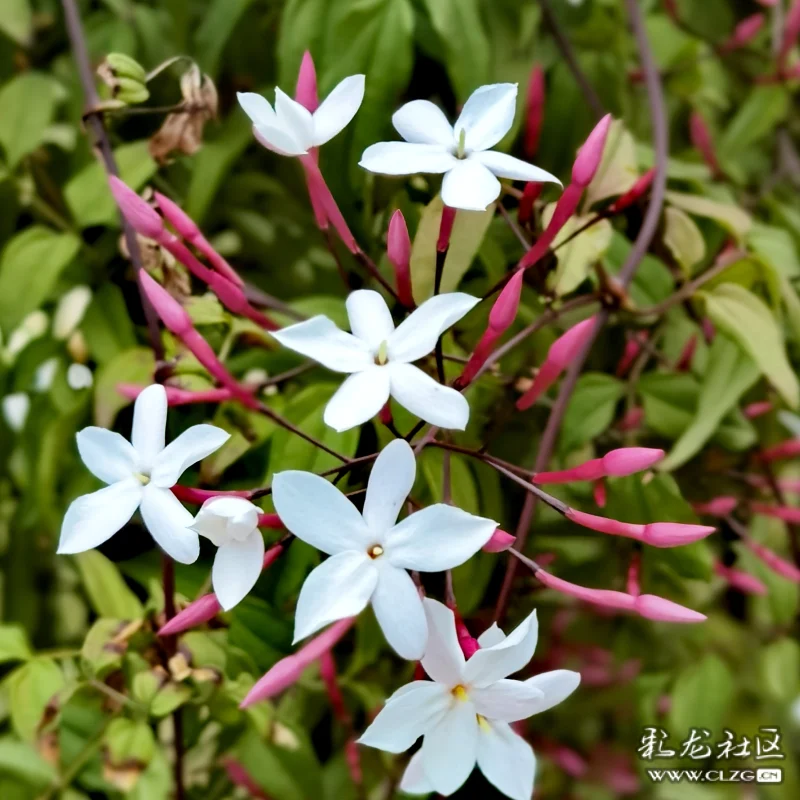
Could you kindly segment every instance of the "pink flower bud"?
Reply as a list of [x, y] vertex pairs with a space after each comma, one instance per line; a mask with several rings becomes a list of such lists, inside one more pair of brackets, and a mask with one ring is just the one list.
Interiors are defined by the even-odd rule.
[[298, 75], [295, 94], [295, 100], [312, 113], [316, 111], [319, 105], [316, 71], [312, 56], [309, 51], [305, 51], [301, 63]]
[[782, 70], [785, 66], [786, 60], [800, 33], [800, 0], [796, 0], [787, 13], [784, 22], [784, 30], [778, 57], [779, 69]]
[[529, 268], [539, 261], [547, 252], [558, 233], [577, 210], [583, 191], [583, 186], [572, 183], [566, 187], [558, 201], [550, 221], [546, 229], [519, 262], [518, 266], [525, 269]]
[[755, 38], [763, 26], [765, 19], [764, 13], [756, 13], [739, 22], [731, 36], [719, 48], [721, 52], [729, 52], [747, 45], [751, 40]]
[[768, 590], [765, 584], [758, 578], [744, 571], [729, 567], [718, 560], [714, 565], [714, 572], [721, 577], [732, 587], [746, 594], [761, 595], [766, 595]]
[[516, 403], [518, 410], [524, 410], [530, 407], [555, 381], [561, 373], [577, 355], [594, 330], [595, 318], [591, 317], [569, 329], [552, 344], [545, 360], [538, 372], [530, 389]]
[[773, 405], [771, 401], [759, 401], [747, 405], [743, 410], [744, 415], [749, 419], [753, 419], [765, 415], [773, 410]]
[[387, 238], [387, 256], [395, 271], [397, 289], [399, 298], [404, 305], [410, 308], [414, 306], [410, 272], [411, 242], [406, 222], [402, 213], [398, 208], [393, 215], [390, 221]]
[[[360, 249], [341, 212], [312, 154], [298, 156], [305, 173], [310, 197], [317, 219], [318, 225], [323, 229], [327, 228], [327, 222], [333, 225], [343, 244], [354, 254], [358, 254]], [[324, 227], [320, 222], [325, 221]]]
[[722, 518], [727, 516], [738, 506], [738, 498], [731, 496], [718, 496], [705, 503], [694, 503], [692, 506], [695, 512], [700, 515], [707, 515]]
[[329, 650], [322, 654], [319, 661], [320, 667], [320, 675], [325, 686], [332, 709], [336, 718], [340, 720], [347, 720], [349, 717], [341, 690], [338, 683], [335, 662]]
[[751, 507], [754, 512], [766, 516], [778, 519], [791, 524], [800, 524], [800, 508], [796, 508], [785, 506], [772, 506], [761, 503], [753, 503]]
[[794, 565], [784, 559], [766, 547], [748, 538], [743, 540], [747, 547], [774, 572], [796, 583], [800, 583], [800, 570]]
[[457, 639], [464, 655], [467, 660], [476, 652], [481, 648], [477, 640], [471, 636], [468, 629], [456, 610], [452, 609], [455, 615], [455, 623]]
[[706, 615], [687, 608], [664, 598], [648, 594], [644, 594], [635, 598], [635, 611], [641, 616], [652, 620], [681, 623], [694, 623], [701, 622], [707, 619]]
[[240, 705], [240, 708], [246, 708], [254, 703], [274, 696], [297, 681], [304, 670], [328, 651], [344, 636], [354, 623], [356, 618], [352, 617], [337, 621], [294, 654], [284, 658], [272, 667], [252, 688]]
[[772, 461], [781, 459], [794, 458], [800, 455], [800, 438], [797, 438], [784, 441], [764, 450], [760, 454], [761, 461]]
[[177, 300], [173, 297], [144, 270], [140, 270], [138, 274], [142, 289], [166, 327], [177, 336], [181, 338], [189, 331], [194, 328], [190, 317]]
[[711, 320], [707, 316], [701, 321], [701, 326], [706, 343], [711, 344], [715, 338], [716, 330]]
[[634, 552], [628, 570], [626, 582], [626, 587], [627, 593], [635, 597], [640, 595], [641, 591], [641, 556], [639, 552]]
[[200, 625], [213, 619], [222, 609], [214, 593], [210, 593], [199, 598], [190, 604], [160, 628], [158, 632], [158, 636], [171, 636]]
[[641, 541], [656, 547], [670, 547], [684, 545], [705, 538], [716, 530], [714, 527], [670, 522], [658, 522], [645, 525]]
[[630, 447], [628, 448], [619, 448], [608, 452], [602, 459], [605, 475], [611, 477], [623, 477], [650, 468], [664, 457], [664, 450], [655, 448]]
[[593, 481], [601, 478], [605, 476], [606, 472], [601, 458], [590, 460], [570, 469], [557, 471], [548, 471], [536, 473], [531, 479], [533, 483], [541, 485], [567, 483], [574, 481]]
[[615, 373], [617, 377], [624, 377], [631, 368], [642, 350], [642, 342], [647, 340], [649, 336], [649, 332], [645, 331], [641, 331], [628, 339], [622, 356], [616, 367]]
[[690, 116], [689, 125], [690, 138], [693, 145], [698, 151], [714, 176], [719, 176], [721, 172], [720, 166], [716, 156], [715, 148], [711, 134], [701, 114], [697, 111], [693, 111]]
[[527, 100], [527, 113], [525, 122], [524, 143], [524, 153], [528, 159], [532, 159], [537, 151], [543, 123], [545, 102], [545, 86], [544, 73], [541, 65], [536, 64], [532, 72], [528, 89]]
[[249, 797], [254, 798], [254, 800], [270, 800], [263, 790], [253, 778], [241, 762], [232, 757], [225, 757], [222, 762], [224, 768], [231, 783], [238, 787], [243, 788], [247, 792]]
[[537, 579], [546, 587], [598, 606], [631, 611], [634, 610], [636, 598], [622, 592], [609, 590], [593, 589], [577, 585], [556, 577], [542, 570], [538, 570], [535, 574]]
[[[199, 403], [218, 403], [230, 400], [233, 396], [230, 390], [226, 388], [219, 388], [197, 391], [192, 391], [173, 386], [164, 386], [169, 407]], [[120, 394], [131, 399], [135, 399], [145, 387], [140, 385], [130, 384], [118, 384], [116, 388]]]
[[263, 513], [258, 515], [258, 526], [264, 528], [275, 530], [279, 530], [285, 527], [282, 521], [278, 515], [273, 513]]
[[580, 149], [577, 156], [572, 169], [572, 182], [580, 187], [585, 188], [591, 183], [600, 165], [610, 126], [613, 120], [611, 114], [607, 114], [598, 122]]
[[618, 429], [623, 432], [638, 430], [644, 420], [644, 408], [640, 406], [634, 406], [628, 410], [618, 424]]
[[581, 778], [587, 773], [589, 766], [586, 760], [578, 753], [574, 750], [565, 746], [557, 744], [551, 747], [545, 747], [545, 752], [548, 758], [560, 769], [572, 778]]
[[606, 486], [604, 479], [599, 479], [594, 482], [593, 487], [593, 498], [596, 505], [600, 508], [605, 508], [607, 499]]
[[682, 351], [675, 365], [675, 370], [682, 372], [688, 372], [691, 368], [692, 362], [696, 351], [698, 339], [696, 335], [692, 335], [687, 342]]
[[250, 499], [252, 495], [251, 490], [226, 490], [228, 491], [202, 489], [184, 486], [177, 484], [170, 489], [174, 495], [181, 501], [185, 503], [201, 505], [207, 500], [216, 497], [222, 497], [226, 496], [239, 497]]
[[436, 248], [438, 253], [444, 253], [449, 249], [451, 236], [455, 220], [457, 209], [444, 205], [440, 222], [440, 226]]
[[655, 173], [655, 168], [651, 168], [636, 180], [635, 184], [626, 192], [622, 195], [609, 207], [609, 211], [614, 214], [620, 213], [635, 203], [644, 196], [651, 186]]
[[499, 528], [494, 532], [489, 540], [481, 549], [485, 552], [496, 553], [506, 551], [516, 542], [516, 537]]
[[116, 203], [123, 217], [138, 234], [153, 239], [158, 239], [164, 229], [164, 222], [157, 212], [133, 190], [117, 177], [112, 175], [109, 179], [109, 184]]

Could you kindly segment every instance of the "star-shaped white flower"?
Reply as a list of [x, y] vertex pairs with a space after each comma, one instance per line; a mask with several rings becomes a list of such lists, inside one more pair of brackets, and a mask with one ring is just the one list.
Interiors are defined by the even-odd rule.
[[85, 467], [108, 486], [93, 493], [76, 498], [67, 509], [62, 525], [58, 550], [60, 554], [79, 553], [99, 546], [126, 524], [139, 507], [145, 525], [159, 546], [172, 558], [182, 563], [193, 563], [199, 556], [199, 539], [197, 533], [191, 530], [192, 516], [170, 491], [187, 468], [215, 451], [225, 443], [231, 434], [207, 423], [191, 427], [165, 447], [167, 399], [164, 386], [152, 385], [142, 391], [135, 400], [131, 443], [118, 433], [97, 427], [87, 427], [76, 435], [78, 450]]
[[258, 528], [259, 508], [245, 498], [220, 496], [211, 498], [204, 503], [190, 527], [197, 533], [206, 537], [218, 548], [212, 568], [212, 586], [223, 610], [229, 610], [241, 601], [254, 586], [261, 572], [265, 550], [264, 541]]
[[343, 332], [327, 317], [320, 315], [272, 333], [283, 345], [315, 360], [331, 370], [350, 374], [328, 403], [324, 413], [324, 422], [338, 431], [347, 430], [365, 422], [378, 413], [391, 395], [401, 405], [428, 423], [444, 428], [464, 430], [469, 418], [469, 404], [462, 394], [439, 383], [411, 363], [431, 353], [440, 335], [459, 320], [478, 303], [479, 299], [463, 293], [442, 294], [431, 298], [421, 305], [395, 329], [391, 314], [382, 296], [372, 290], [357, 290], [348, 296], [346, 306], [352, 333]]
[[237, 98], [242, 108], [252, 121], [255, 135], [264, 146], [279, 154], [289, 156], [300, 156], [332, 139], [353, 119], [363, 101], [365, 84], [365, 75], [354, 75], [346, 78], [338, 84], [313, 114], [278, 88], [275, 89], [275, 105], [274, 109], [264, 97], [255, 93], [238, 93]]
[[405, 659], [419, 659], [425, 650], [428, 628], [418, 589], [406, 571], [439, 572], [463, 564], [489, 540], [498, 524], [445, 504], [433, 504], [396, 523], [399, 512], [415, 481], [416, 468], [413, 450], [404, 439], [392, 441], [380, 454], [370, 474], [362, 515], [345, 495], [325, 479], [308, 472], [290, 471], [275, 474], [271, 490], [277, 513], [287, 528], [299, 538], [331, 556], [309, 574], [299, 594], [295, 622], [295, 643], [334, 621], [359, 614], [370, 602], [388, 643]]
[[432, 681], [414, 681], [395, 692], [358, 742], [393, 753], [407, 751], [420, 736], [424, 737], [421, 749], [412, 757], [400, 785], [401, 791], [411, 794], [427, 794], [433, 792], [448, 796], [461, 787], [477, 764], [487, 779], [503, 793], [514, 800], [530, 800], [533, 792], [535, 757], [530, 745], [512, 730], [509, 724], [546, 710], [561, 702], [573, 692], [580, 682], [579, 673], [563, 670], [547, 672], [523, 681], [506, 679], [530, 662], [537, 642], [538, 626], [535, 610], [507, 638], [495, 624], [479, 637], [480, 648], [467, 662], [457, 641], [454, 613], [436, 600], [424, 599], [430, 637], [421, 664]]
[[517, 84], [503, 83], [480, 87], [470, 96], [454, 126], [450, 125], [442, 111], [428, 100], [414, 100], [401, 107], [393, 116], [392, 121], [395, 128], [406, 141], [378, 143], [366, 148], [359, 165], [372, 172], [390, 175], [409, 175], [419, 173], [443, 173], [442, 198], [445, 205], [458, 209], [482, 211], [499, 196], [501, 189], [498, 177], [517, 180], [561, 183], [556, 177], [546, 171], [511, 156], [488, 149], [498, 143], [511, 128], [515, 116]]

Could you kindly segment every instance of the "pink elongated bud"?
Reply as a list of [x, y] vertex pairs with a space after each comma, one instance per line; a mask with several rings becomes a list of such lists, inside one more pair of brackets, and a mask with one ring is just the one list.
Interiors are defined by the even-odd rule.
[[623, 432], [638, 430], [645, 418], [644, 408], [640, 406], [634, 406], [628, 410], [618, 424], [618, 429]]
[[167, 328], [174, 334], [180, 338], [193, 329], [193, 324], [189, 315], [176, 299], [172, 296], [145, 271], [141, 270], [138, 274], [143, 290], [155, 309], [159, 317]]
[[341, 212], [317, 164], [315, 157], [311, 154], [299, 156], [300, 162], [304, 169], [310, 198], [318, 226], [323, 230], [327, 229], [327, 224], [330, 223], [336, 231], [344, 245], [354, 254], [358, 254], [360, 249]]
[[519, 201], [518, 214], [518, 222], [523, 225], [528, 225], [533, 218], [534, 206], [544, 188], [544, 184], [537, 182], [528, 182], [525, 186]]
[[572, 183], [584, 189], [591, 183], [600, 165], [611, 124], [613, 119], [611, 114], [606, 114], [595, 126], [580, 149], [572, 168]]
[[452, 232], [456, 216], [457, 209], [444, 205], [440, 222], [440, 226], [436, 248], [438, 253], [444, 253], [449, 249]]
[[258, 526], [261, 527], [274, 530], [279, 530], [285, 527], [282, 521], [278, 515], [273, 513], [263, 513], [258, 515]]
[[627, 340], [623, 354], [617, 365], [615, 372], [617, 377], [624, 377], [631, 368], [642, 350], [642, 343], [648, 339], [649, 335], [649, 331], [641, 331], [636, 334]]
[[525, 156], [531, 160], [535, 155], [538, 148], [543, 123], [545, 102], [545, 85], [544, 72], [540, 64], [536, 64], [532, 70], [527, 96], [527, 109], [523, 144]]
[[755, 38], [762, 28], [765, 21], [765, 15], [762, 13], [756, 13], [746, 18], [738, 23], [730, 37], [720, 46], [719, 50], [726, 53], [737, 49], [746, 45]]
[[532, 479], [535, 484], [564, 483], [572, 481], [595, 480], [605, 477], [623, 477], [647, 469], [652, 466], [664, 457], [664, 451], [660, 449], [632, 447], [612, 450], [601, 458], [593, 459], [567, 470], [536, 473]]
[[716, 561], [714, 565], [714, 572], [721, 577], [732, 587], [746, 594], [758, 595], [765, 596], [768, 592], [767, 586], [758, 578], [742, 570], [740, 570], [724, 565], [721, 561]]
[[120, 212], [131, 227], [140, 235], [157, 240], [164, 230], [164, 222], [158, 213], [142, 198], [119, 178], [113, 175], [108, 178], [111, 191]]
[[760, 453], [760, 459], [767, 462], [771, 461], [797, 457], [800, 456], [800, 437], [794, 439], [786, 440], [764, 450]]
[[764, 415], [771, 412], [774, 407], [772, 401], [759, 401], [747, 405], [743, 410], [744, 415], [749, 419], [753, 419]]
[[202, 233], [194, 221], [173, 201], [159, 192], [155, 192], [155, 197], [160, 210], [164, 217], [183, 239], [188, 241], [202, 253], [219, 273], [240, 287], [245, 283], [229, 263], [218, 253]]
[[509, 533], [499, 528], [497, 528], [487, 543], [481, 548], [484, 552], [495, 553], [506, 551], [515, 543], [516, 537]]
[[349, 630], [355, 622], [356, 617], [352, 617], [337, 621], [295, 653], [282, 659], [269, 670], [252, 688], [240, 705], [242, 709], [260, 701], [274, 696], [296, 682], [307, 667], [332, 648]]
[[231, 783], [238, 787], [243, 788], [247, 792], [249, 797], [254, 798], [254, 800], [271, 800], [250, 774], [242, 763], [232, 757], [227, 757], [223, 759], [222, 764]]
[[793, 564], [789, 562], [768, 548], [748, 538], [743, 540], [746, 546], [765, 564], [774, 572], [796, 583], [800, 583], [800, 570]]
[[718, 496], [704, 503], [693, 503], [692, 506], [696, 514], [703, 515], [707, 515], [722, 518], [726, 517], [735, 510], [739, 502], [737, 497], [731, 496]]
[[778, 56], [779, 71], [782, 71], [785, 66], [787, 58], [796, 41], [800, 35], [800, 0], [796, 0], [787, 13], [785, 18], [783, 35]]
[[557, 744], [545, 745], [544, 751], [548, 759], [550, 760], [565, 773], [571, 777], [576, 778], [580, 778], [586, 774], [589, 768], [588, 762], [576, 751], [563, 745]]
[[595, 515], [573, 509], [568, 509], [565, 516], [572, 521], [584, 527], [603, 533], [629, 538], [658, 547], [670, 547], [684, 545], [706, 537], [715, 531], [715, 527], [671, 522], [657, 522], [644, 525], [624, 522]]
[[309, 51], [305, 51], [301, 63], [298, 75], [295, 94], [295, 100], [312, 113], [316, 111], [319, 105], [316, 70], [313, 59]]
[[520, 303], [524, 274], [524, 270], [516, 270], [504, 287], [493, 305], [489, 315], [489, 323], [478, 344], [469, 359], [461, 375], [457, 381], [457, 388], [463, 388], [470, 384], [491, 353], [496, 342], [511, 325], [516, 317]]
[[778, 519], [791, 524], [800, 524], [800, 508], [796, 508], [782, 505], [773, 506], [761, 503], [752, 503], [751, 508], [756, 513]]
[[326, 688], [326, 691], [334, 714], [340, 721], [349, 719], [349, 715], [347, 711], [342, 693], [338, 683], [335, 661], [329, 649], [321, 655], [319, 662], [320, 666], [320, 676]]
[[599, 479], [594, 482], [593, 487], [593, 498], [596, 505], [600, 508], [605, 508], [607, 499], [606, 485], [604, 479]]
[[191, 504], [202, 505], [206, 500], [217, 497], [241, 497], [247, 499], [252, 498], [252, 491], [248, 490], [213, 490], [188, 487], [177, 484], [171, 488], [172, 493], [182, 502]]
[[394, 213], [390, 221], [387, 238], [387, 256], [395, 271], [396, 283], [398, 295], [402, 304], [410, 308], [415, 306], [413, 297], [410, 270], [411, 242], [406, 222], [402, 212], [398, 209]]
[[472, 637], [463, 620], [454, 608], [455, 616], [455, 623], [457, 639], [464, 655], [467, 660], [481, 648], [476, 638]]
[[688, 372], [691, 368], [698, 342], [696, 335], [692, 335], [687, 342], [682, 351], [675, 365], [675, 370], [682, 372]]
[[697, 111], [693, 111], [690, 116], [689, 127], [690, 139], [693, 145], [698, 151], [714, 176], [719, 176], [721, 171], [712, 137], [709, 129], [701, 114]]
[[641, 176], [637, 180], [631, 188], [617, 199], [609, 208], [609, 212], [615, 214], [619, 213], [638, 202], [649, 190], [655, 175], [655, 168], [651, 168]]
[[630, 611], [634, 610], [636, 598], [625, 593], [611, 590], [593, 589], [568, 582], [539, 569], [535, 574], [537, 579], [546, 587], [579, 599], [585, 602], [602, 607]]
[[572, 327], [559, 337], [551, 346], [545, 361], [540, 368], [530, 389], [518, 400], [516, 405], [519, 410], [524, 410], [530, 407], [555, 381], [561, 373], [577, 355], [586, 341], [592, 334], [596, 318], [591, 317]]
[[222, 608], [214, 593], [210, 593], [203, 596], [194, 601], [161, 627], [158, 632], [158, 636], [171, 636], [208, 622], [221, 612]]
[[[219, 403], [232, 399], [232, 392], [226, 388], [219, 388], [197, 391], [191, 391], [172, 386], [165, 386], [168, 406], [176, 406], [199, 403]], [[134, 400], [146, 386], [131, 384], [118, 384], [116, 388], [121, 395]]]
[[639, 552], [635, 552], [632, 556], [627, 575], [626, 582], [626, 587], [628, 594], [635, 596], [639, 596], [641, 592], [641, 556]]
[[578, 207], [584, 187], [571, 182], [566, 188], [559, 199], [549, 223], [541, 235], [520, 261], [518, 266], [525, 269], [529, 268], [538, 262], [547, 252], [559, 232], [576, 211]]
[[706, 317], [701, 321], [701, 326], [704, 337], [707, 344], [711, 344], [716, 336], [716, 330], [714, 325], [710, 318]]
[[661, 597], [649, 594], [644, 594], [635, 598], [634, 610], [642, 617], [656, 621], [680, 623], [698, 623], [707, 619], [706, 615], [680, 605], [674, 602]]

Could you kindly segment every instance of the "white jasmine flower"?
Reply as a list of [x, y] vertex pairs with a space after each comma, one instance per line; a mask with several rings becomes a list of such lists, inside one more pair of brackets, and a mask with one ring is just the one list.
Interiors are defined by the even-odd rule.
[[220, 496], [206, 500], [194, 520], [191, 529], [208, 538], [218, 548], [212, 568], [212, 586], [222, 609], [228, 610], [240, 602], [254, 586], [261, 572], [265, 550], [264, 541], [258, 528], [259, 508], [245, 498]]
[[15, 432], [21, 431], [24, 427], [30, 408], [30, 397], [24, 392], [16, 392], [5, 396], [2, 400], [2, 410], [4, 418], [9, 428]]
[[275, 89], [275, 105], [274, 109], [264, 97], [255, 93], [238, 93], [237, 98], [242, 108], [252, 121], [256, 138], [266, 147], [281, 155], [292, 156], [304, 155], [312, 148], [320, 146], [334, 137], [353, 119], [363, 100], [365, 83], [365, 75], [354, 75], [346, 78], [338, 84], [313, 114], [278, 88]]
[[66, 377], [69, 387], [76, 391], [90, 388], [93, 384], [93, 375], [91, 371], [86, 365], [78, 363], [73, 363], [68, 368]]
[[489, 540], [498, 524], [444, 504], [431, 505], [396, 523], [400, 509], [415, 481], [416, 467], [413, 451], [406, 441], [398, 438], [380, 453], [370, 475], [362, 514], [333, 484], [314, 474], [294, 470], [275, 474], [271, 491], [277, 513], [287, 528], [302, 540], [330, 555], [304, 582], [297, 604], [294, 641], [302, 639], [332, 622], [359, 614], [370, 602], [388, 643], [405, 659], [419, 659], [424, 651], [428, 633], [425, 615], [418, 591], [407, 571], [438, 572], [463, 564]]
[[379, 412], [391, 395], [401, 405], [428, 423], [444, 428], [463, 430], [469, 419], [469, 406], [462, 394], [439, 383], [411, 363], [431, 353], [440, 335], [459, 320], [478, 303], [479, 299], [463, 293], [451, 293], [434, 296], [421, 305], [395, 329], [389, 309], [379, 292], [359, 289], [348, 296], [346, 305], [352, 333], [343, 332], [328, 318], [321, 315], [274, 332], [273, 336], [286, 347], [314, 359], [329, 369], [350, 374], [325, 408], [324, 422], [338, 431], [347, 430], [365, 422]]
[[60, 340], [67, 340], [81, 322], [92, 297], [89, 286], [79, 285], [67, 292], [59, 301], [53, 317], [53, 338]]
[[506, 679], [530, 662], [537, 642], [538, 626], [535, 610], [507, 638], [495, 624], [477, 639], [481, 647], [467, 662], [457, 641], [453, 611], [437, 601], [426, 599], [424, 603], [430, 637], [421, 664], [432, 681], [414, 681], [395, 692], [358, 742], [393, 753], [407, 751], [420, 736], [424, 736], [422, 747], [411, 759], [400, 785], [401, 791], [411, 794], [427, 794], [433, 792], [448, 796], [458, 790], [468, 778], [476, 763], [487, 779], [501, 792], [514, 800], [530, 800], [533, 790], [536, 761], [530, 745], [512, 730], [509, 724], [546, 710], [561, 702], [573, 692], [580, 682], [579, 673], [563, 670], [547, 672], [523, 681]]
[[502, 139], [512, 126], [516, 108], [517, 84], [503, 83], [480, 87], [470, 96], [454, 126], [450, 125], [442, 111], [428, 100], [414, 100], [401, 107], [393, 116], [392, 123], [406, 142], [379, 142], [365, 149], [360, 165], [369, 171], [389, 175], [410, 175], [418, 173], [443, 173], [442, 198], [445, 205], [459, 209], [482, 211], [499, 196], [501, 189], [498, 177], [517, 180], [561, 183], [556, 177], [546, 171], [511, 156], [490, 149]]
[[170, 491], [186, 468], [218, 449], [230, 437], [227, 432], [214, 426], [203, 424], [191, 427], [165, 447], [165, 435], [167, 412], [167, 398], [163, 385], [150, 385], [135, 400], [131, 443], [118, 433], [97, 427], [87, 427], [77, 434], [78, 451], [86, 467], [108, 486], [93, 493], [76, 498], [68, 508], [62, 524], [58, 553], [79, 553], [99, 546], [126, 524], [139, 507], [145, 525], [159, 546], [174, 559], [182, 563], [192, 563], [200, 555], [198, 534], [190, 529], [192, 516]]
[[59, 360], [57, 356], [53, 356], [40, 364], [34, 374], [33, 384], [35, 392], [43, 392], [49, 390], [52, 384], [59, 366]]

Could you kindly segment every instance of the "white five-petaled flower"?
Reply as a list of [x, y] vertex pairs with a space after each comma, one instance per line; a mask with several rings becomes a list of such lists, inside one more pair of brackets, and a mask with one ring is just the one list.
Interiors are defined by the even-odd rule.
[[192, 517], [170, 490], [185, 470], [221, 447], [230, 436], [226, 431], [208, 424], [192, 426], [165, 447], [167, 396], [163, 385], [150, 385], [135, 400], [131, 443], [118, 433], [97, 427], [88, 427], [77, 433], [78, 451], [86, 467], [99, 479], [109, 485], [93, 493], [76, 498], [68, 508], [62, 524], [58, 553], [67, 554], [82, 552], [99, 546], [125, 525], [139, 507], [145, 525], [159, 546], [172, 558], [182, 563], [193, 563], [199, 556], [199, 537], [191, 528]]
[[561, 183], [556, 177], [544, 170], [513, 157], [490, 149], [500, 141], [510, 129], [514, 120], [517, 92], [517, 84], [503, 83], [480, 87], [470, 96], [454, 126], [450, 125], [442, 111], [428, 100], [414, 100], [401, 107], [393, 116], [392, 121], [395, 128], [406, 141], [378, 143], [366, 148], [359, 165], [372, 172], [390, 175], [407, 175], [419, 173], [443, 173], [442, 198], [445, 205], [459, 209], [482, 211], [499, 196], [501, 189], [498, 177], [517, 180]]
[[461, 787], [477, 764], [487, 779], [503, 793], [514, 800], [531, 800], [536, 762], [531, 746], [511, 729], [509, 724], [551, 708], [571, 694], [581, 681], [578, 673], [565, 670], [547, 672], [523, 681], [506, 679], [530, 661], [536, 646], [538, 626], [535, 610], [507, 638], [495, 624], [479, 637], [480, 649], [467, 661], [458, 645], [453, 611], [436, 601], [427, 598], [424, 602], [430, 638], [421, 664], [432, 681], [414, 681], [395, 692], [358, 742], [393, 753], [407, 751], [420, 736], [424, 737], [421, 749], [412, 757], [400, 785], [400, 790], [411, 795], [435, 792], [447, 797]]
[[243, 599], [255, 584], [261, 572], [265, 550], [264, 541], [258, 528], [259, 508], [242, 497], [213, 497], [204, 503], [191, 526], [194, 531], [206, 537], [218, 548], [212, 568], [212, 585], [218, 600], [224, 610], [229, 610]]
[[305, 155], [308, 151], [325, 143], [338, 134], [354, 117], [363, 101], [365, 84], [365, 75], [354, 75], [346, 78], [338, 84], [313, 114], [302, 105], [288, 96], [279, 88], [275, 88], [275, 105], [274, 109], [264, 97], [255, 93], [238, 93], [237, 98], [242, 108], [252, 121], [255, 135], [264, 146], [280, 155], [293, 156]]
[[429, 506], [396, 523], [402, 505], [412, 488], [417, 470], [412, 449], [404, 439], [392, 441], [380, 454], [370, 474], [362, 515], [345, 495], [325, 479], [308, 472], [290, 471], [275, 474], [271, 490], [277, 513], [287, 528], [302, 540], [331, 556], [311, 572], [300, 591], [295, 618], [295, 642], [334, 621], [359, 614], [370, 602], [388, 643], [405, 659], [419, 659], [423, 654], [429, 631], [419, 591], [406, 570], [435, 573], [463, 564], [489, 540], [498, 524], [443, 503]]
[[365, 422], [378, 413], [391, 395], [401, 405], [428, 423], [444, 428], [463, 430], [469, 420], [469, 404], [462, 394], [439, 383], [411, 363], [431, 353], [440, 335], [459, 320], [479, 302], [478, 298], [462, 293], [441, 294], [431, 298], [421, 305], [395, 329], [391, 314], [382, 296], [372, 290], [357, 290], [348, 296], [346, 306], [352, 333], [343, 332], [328, 318], [321, 315], [274, 332], [273, 336], [285, 346], [315, 360], [331, 370], [350, 374], [328, 403], [324, 413], [324, 422], [338, 431], [347, 430]]

